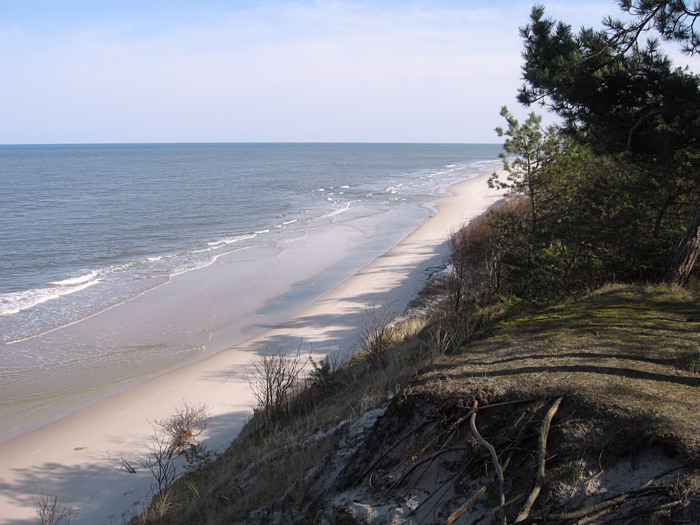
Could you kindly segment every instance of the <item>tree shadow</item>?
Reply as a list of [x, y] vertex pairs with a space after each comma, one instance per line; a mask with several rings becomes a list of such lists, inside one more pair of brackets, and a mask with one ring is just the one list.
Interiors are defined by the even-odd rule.
[[[532, 366], [527, 366], [504, 370], [463, 371], [449, 375], [451, 380], [474, 378], [515, 376], [527, 374], [554, 373], [568, 372], [573, 373], [590, 373], [631, 378], [636, 379], [666, 382], [689, 386], [700, 386], [700, 378], [657, 373], [628, 368], [590, 365], [575, 365]], [[444, 369], [454, 370], [453, 366], [445, 365]]]

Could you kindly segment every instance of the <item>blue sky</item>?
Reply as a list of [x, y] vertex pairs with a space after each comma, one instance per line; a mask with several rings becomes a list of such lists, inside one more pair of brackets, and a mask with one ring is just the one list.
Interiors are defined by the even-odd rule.
[[[532, 3], [512, 0], [414, 1], [195, 1], [0, 1], [0, 108], [2, 116], [0, 143], [336, 141], [383, 142], [500, 142], [492, 129], [501, 124], [498, 112], [503, 103], [522, 116], [528, 111], [518, 107], [515, 97], [520, 84], [521, 44], [517, 28], [527, 23]], [[604, 15], [617, 12], [612, 0], [586, 3], [564, 1], [544, 2], [548, 15], [574, 25], [598, 25]]]

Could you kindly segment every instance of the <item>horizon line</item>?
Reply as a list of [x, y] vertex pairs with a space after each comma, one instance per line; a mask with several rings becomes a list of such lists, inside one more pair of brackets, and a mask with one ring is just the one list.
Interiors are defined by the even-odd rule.
[[1, 143], [0, 147], [27, 146], [115, 146], [160, 145], [232, 145], [236, 144], [255, 145], [269, 145], [273, 144], [284, 145], [342, 145], [346, 144], [367, 145], [500, 145], [503, 143], [495, 142], [424, 142], [409, 141], [405, 142], [397, 141], [200, 141], [144, 142], [128, 142], [67, 142], [45, 143]]

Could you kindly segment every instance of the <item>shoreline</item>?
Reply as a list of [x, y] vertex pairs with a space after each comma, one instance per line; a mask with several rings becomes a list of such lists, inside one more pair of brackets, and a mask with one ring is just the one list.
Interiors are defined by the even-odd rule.
[[151, 475], [142, 469], [133, 474], [121, 468], [123, 458], [133, 465], [147, 455], [152, 433], [150, 421], [167, 416], [184, 401], [191, 404], [207, 403], [211, 419], [201, 441], [209, 450], [220, 451], [230, 443], [252, 412], [253, 396], [242, 372], [254, 352], [262, 346], [296, 348], [302, 340], [304, 349], [311, 345], [314, 357], [335, 353], [345, 354], [353, 352], [358, 328], [367, 305], [373, 303], [390, 304], [401, 312], [424, 284], [428, 269], [447, 259], [446, 238], [462, 224], [482, 213], [502, 197], [502, 192], [487, 188], [488, 173], [449, 186], [447, 195], [435, 205], [437, 212], [397, 244], [292, 317], [259, 335], [200, 360], [155, 377], [85, 408], [54, 423], [0, 444], [0, 488], [0, 518], [10, 523], [33, 523], [36, 519], [34, 498], [43, 494], [57, 496], [59, 505], [79, 510], [72, 523], [121, 523], [148, 501]]

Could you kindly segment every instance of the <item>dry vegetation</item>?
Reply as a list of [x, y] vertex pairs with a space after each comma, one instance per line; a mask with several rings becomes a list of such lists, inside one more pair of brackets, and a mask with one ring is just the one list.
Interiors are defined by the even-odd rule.
[[[173, 523], [476, 523], [531, 522], [568, 523], [608, 522], [691, 523], [700, 511], [700, 441], [700, 376], [697, 369], [700, 352], [700, 311], [697, 291], [671, 286], [609, 285], [578, 300], [544, 310], [504, 304], [487, 312], [454, 314], [449, 300], [429, 316], [409, 318], [391, 327], [392, 340], [381, 363], [369, 351], [358, 354], [340, 368], [317, 365], [307, 387], [279, 417], [271, 420], [258, 413], [224, 455], [171, 486], [170, 512], [150, 522]], [[433, 293], [443, 293], [445, 289], [433, 284]]]

